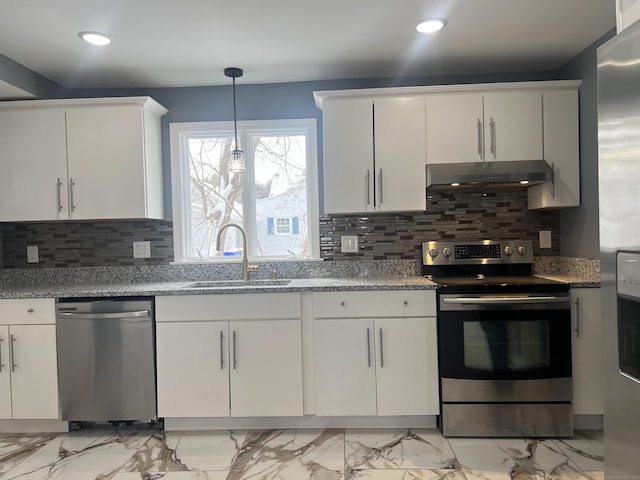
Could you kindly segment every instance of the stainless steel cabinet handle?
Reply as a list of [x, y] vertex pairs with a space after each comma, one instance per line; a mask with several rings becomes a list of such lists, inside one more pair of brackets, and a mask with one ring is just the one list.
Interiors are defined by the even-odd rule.
[[496, 155], [496, 129], [495, 122], [493, 118], [490, 119], [490, 123], [491, 143], [490, 150], [493, 155], [494, 159], [497, 158]]
[[371, 354], [370, 335], [370, 330], [371, 329], [367, 328], [367, 347], [368, 353], [367, 351], [368, 357], [368, 367], [371, 367]]
[[5, 366], [2, 362], [2, 343], [4, 340], [1, 336], [0, 339], [0, 372], [2, 372], [2, 368]]
[[482, 123], [478, 117], [477, 121], [477, 125], [478, 143], [477, 153], [478, 153], [481, 159], [482, 159]]
[[11, 371], [15, 373], [15, 369], [18, 365], [15, 361], [15, 344], [16, 338], [12, 335], [10, 335], [10, 351], [9, 349], [10, 357]]
[[223, 331], [220, 331], [220, 369], [223, 370], [224, 368], [224, 355], [223, 342], [224, 336]]
[[380, 204], [384, 203], [383, 202], [383, 184], [382, 173], [382, 169], [380, 169], [379, 178], [379, 188]]
[[524, 303], [562, 303], [567, 301], [567, 299], [563, 297], [544, 296], [530, 297], [522, 296], [524, 297], [500, 297], [488, 298], [468, 297], [446, 298], [442, 299], [442, 302], [446, 304], [511, 304]]
[[68, 318], [93, 319], [116, 319], [148, 317], [150, 316], [150, 312], [147, 310], [140, 311], [136, 311], [113, 313], [79, 313], [65, 312], [59, 313], [56, 315]]
[[74, 183], [73, 178], [70, 178], [69, 180], [70, 196], [70, 205], [72, 213], [74, 210], [75, 212], [75, 208], [73, 188], [75, 185], [75, 181]]
[[237, 369], [237, 357], [236, 353], [237, 347], [236, 349], [237, 343], [237, 332], [233, 330], [233, 370]]
[[577, 338], [578, 337], [580, 337], [580, 301], [579, 297], [575, 299], [576, 313], [576, 325], [575, 330]]
[[57, 178], [57, 206], [58, 212], [61, 212], [63, 208], [61, 200], [61, 190], [62, 182], [60, 178]]
[[380, 343], [380, 360], [381, 368], [385, 367], [384, 366], [384, 359], [383, 340], [383, 332], [382, 328], [379, 329]]
[[370, 171], [368, 168], [365, 175], [365, 195], [366, 205], [370, 205]]

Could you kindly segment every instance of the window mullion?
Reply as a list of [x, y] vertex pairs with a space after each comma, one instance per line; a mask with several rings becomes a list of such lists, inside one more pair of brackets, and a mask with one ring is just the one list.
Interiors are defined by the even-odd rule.
[[249, 258], [254, 258], [258, 256], [257, 247], [256, 222], [256, 213], [254, 189], [255, 181], [254, 151], [253, 144], [253, 136], [250, 129], [245, 129], [239, 132], [241, 139], [241, 143], [245, 152], [247, 163], [247, 169], [243, 176], [243, 226], [247, 235], [247, 245]]

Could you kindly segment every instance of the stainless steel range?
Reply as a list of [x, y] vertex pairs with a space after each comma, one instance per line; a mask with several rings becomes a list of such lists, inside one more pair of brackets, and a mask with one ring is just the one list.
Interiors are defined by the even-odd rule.
[[573, 434], [570, 300], [568, 284], [533, 276], [533, 250], [531, 241], [485, 241], [459, 242], [423, 242], [423, 273], [438, 285], [438, 335], [441, 396], [440, 428], [445, 436], [569, 436]]

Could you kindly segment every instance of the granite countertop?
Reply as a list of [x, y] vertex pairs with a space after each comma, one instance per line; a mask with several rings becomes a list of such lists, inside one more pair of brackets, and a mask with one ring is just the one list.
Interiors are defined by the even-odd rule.
[[118, 283], [74, 284], [56, 284], [20, 286], [0, 285], [0, 299], [23, 298], [58, 298], [87, 297], [142, 296], [153, 296], [199, 294], [279, 293], [292, 292], [358, 291], [375, 290], [435, 290], [436, 284], [420, 276], [403, 276], [399, 277], [330, 278], [315, 278], [293, 279], [284, 285], [269, 284], [221, 286], [202, 288], [192, 287], [193, 282], [184, 281], [176, 282], [135, 283], [129, 282]]
[[599, 279], [594, 279], [577, 275], [561, 274], [539, 274], [535, 276], [537, 276], [570, 284], [571, 288], [600, 288], [601, 284]]

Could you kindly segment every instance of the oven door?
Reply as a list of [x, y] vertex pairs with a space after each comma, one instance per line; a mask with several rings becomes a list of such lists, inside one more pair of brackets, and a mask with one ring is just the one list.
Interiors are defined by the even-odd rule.
[[565, 293], [531, 295], [515, 294], [440, 294], [438, 318], [439, 338], [439, 359], [443, 401], [572, 401], [571, 379], [572, 372], [571, 357], [571, 316], [569, 295]]

